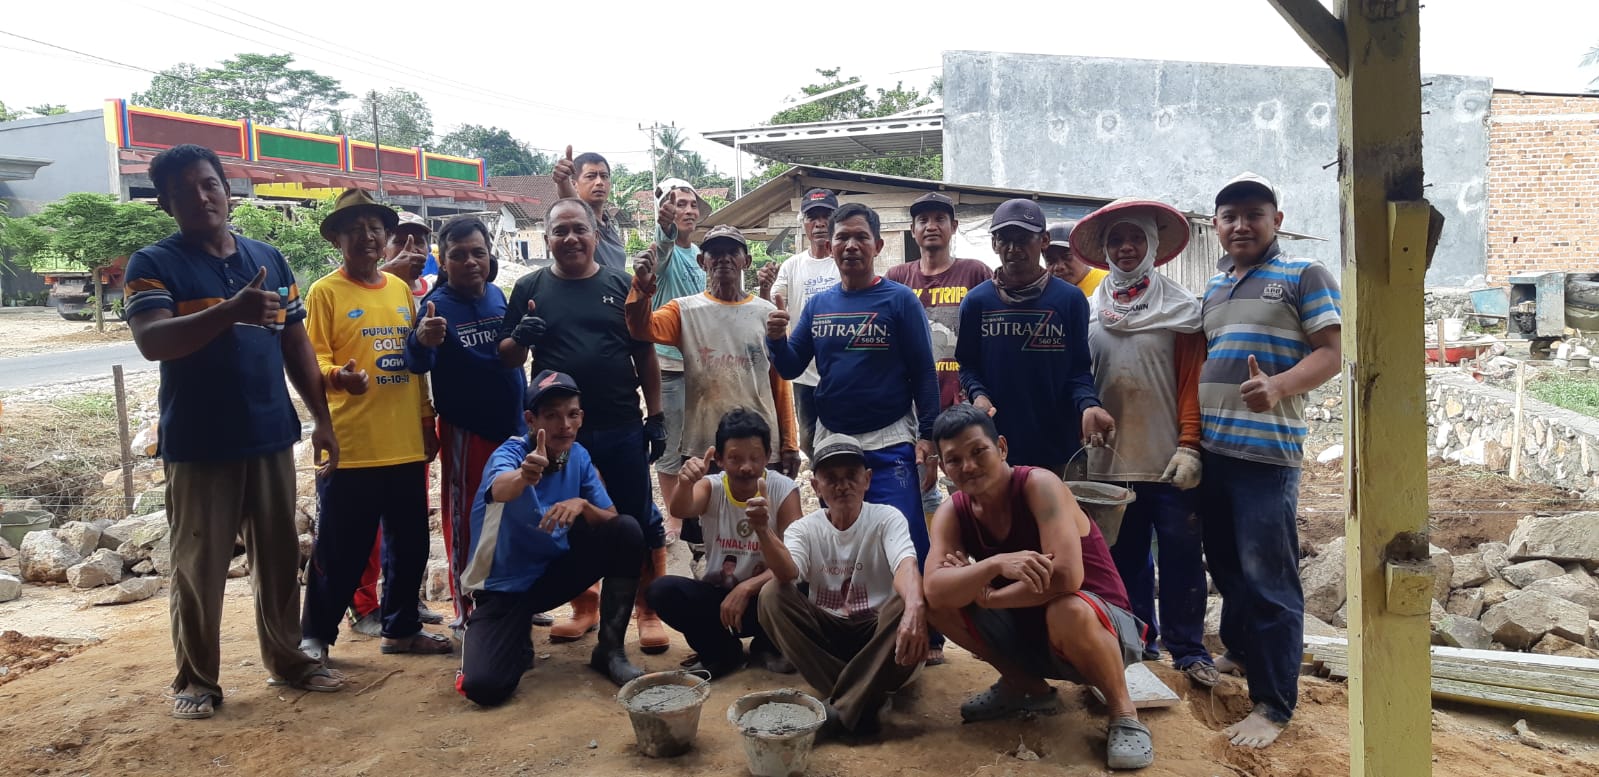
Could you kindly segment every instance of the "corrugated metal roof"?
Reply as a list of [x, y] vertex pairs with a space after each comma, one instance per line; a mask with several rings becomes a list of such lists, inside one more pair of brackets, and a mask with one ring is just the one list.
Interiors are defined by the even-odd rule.
[[911, 156], [941, 153], [943, 136], [942, 114], [924, 116], [908, 116], [767, 126], [703, 133], [704, 138], [772, 160], [797, 164]]

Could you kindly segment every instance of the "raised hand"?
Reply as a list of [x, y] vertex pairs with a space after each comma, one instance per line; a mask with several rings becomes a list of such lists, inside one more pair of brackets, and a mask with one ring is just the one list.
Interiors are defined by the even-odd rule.
[[278, 312], [282, 305], [282, 298], [275, 290], [269, 291], [264, 288], [268, 270], [263, 265], [249, 284], [242, 288], [231, 297], [228, 302], [232, 309], [232, 320], [238, 323], [261, 326], [275, 326], [278, 322]]
[[536, 431], [534, 450], [525, 455], [519, 469], [521, 475], [524, 481], [530, 486], [536, 485], [541, 479], [543, 474], [549, 463], [546, 446], [544, 430], [540, 429]]
[[758, 532], [767, 529], [770, 525], [770, 517], [768, 505], [766, 482], [765, 478], [761, 478], [758, 482], [756, 495], [746, 502], [746, 516], [752, 529]]
[[661, 201], [658, 206], [657, 217], [658, 224], [664, 229], [669, 228], [674, 224], [677, 214], [677, 210], [674, 193], [668, 192]]
[[418, 323], [416, 331], [418, 343], [429, 348], [435, 348], [443, 343], [447, 333], [447, 323], [445, 318], [436, 315], [434, 301], [428, 301], [425, 307], [425, 313]]
[[770, 301], [771, 297], [771, 292], [777, 278], [780, 262], [770, 261], [761, 267], [757, 272], [757, 277], [760, 298]]
[[789, 324], [789, 315], [786, 311], [779, 309], [769, 313], [766, 322], [766, 335], [768, 340], [778, 340], [786, 338]]
[[[573, 146], [567, 145], [565, 151], [565, 156], [557, 161], [552, 172], [552, 178], [559, 188], [563, 186], [570, 186], [577, 175], [573, 159]], [[563, 193], [563, 196], [569, 196]]]
[[655, 272], [656, 263], [655, 248], [651, 246], [641, 251], [635, 256], [633, 265], [634, 273], [633, 285], [643, 296], [652, 296], [656, 290], [658, 279]]
[[1281, 399], [1281, 392], [1276, 386], [1272, 376], [1266, 374], [1259, 366], [1255, 356], [1251, 354], [1248, 358], [1249, 378], [1240, 385], [1240, 393], [1247, 407], [1254, 412], [1267, 412], [1274, 408]]
[[341, 368], [335, 373], [334, 378], [337, 387], [353, 395], [362, 395], [369, 389], [369, 375], [364, 369], [358, 370], [355, 359], [350, 359], [345, 366]]
[[692, 457], [686, 460], [682, 465], [679, 472], [679, 482], [690, 487], [705, 477], [709, 466], [708, 462], [714, 460], [715, 451], [714, 446], [707, 449], [703, 457]]
[[536, 303], [532, 300], [528, 300], [527, 313], [512, 330], [510, 338], [523, 348], [533, 348], [540, 344], [544, 339], [547, 333], [547, 325], [545, 320], [535, 315]]

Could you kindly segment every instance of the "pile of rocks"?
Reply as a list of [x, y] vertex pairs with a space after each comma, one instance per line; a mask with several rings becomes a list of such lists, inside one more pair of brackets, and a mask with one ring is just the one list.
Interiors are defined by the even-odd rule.
[[[1482, 543], [1475, 552], [1453, 555], [1433, 545], [1430, 550], [1434, 581], [1434, 600], [1431, 618], [1433, 643], [1461, 648], [1515, 650], [1582, 658], [1599, 658], [1599, 583], [1593, 572], [1599, 568], [1599, 511], [1555, 516], [1529, 516], [1521, 520], [1507, 543]], [[1341, 536], [1321, 547], [1318, 553], [1301, 563], [1301, 580], [1305, 594], [1307, 615], [1338, 627], [1346, 627], [1347, 593], [1344, 540]]]

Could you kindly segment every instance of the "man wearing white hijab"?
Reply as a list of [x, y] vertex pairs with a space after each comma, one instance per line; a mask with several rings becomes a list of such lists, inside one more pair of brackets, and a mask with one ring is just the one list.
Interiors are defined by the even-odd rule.
[[[1188, 493], [1201, 482], [1199, 384], [1206, 349], [1198, 298], [1173, 280], [1153, 271], [1179, 255], [1189, 240], [1188, 222], [1178, 210], [1157, 202], [1123, 199], [1109, 204], [1080, 221], [1071, 236], [1071, 246], [1084, 264], [1110, 271], [1090, 299], [1089, 345], [1100, 399], [1118, 422], [1117, 452], [1095, 447], [1088, 451], [1089, 479], [1130, 484], [1138, 498], [1128, 506], [1111, 553], [1128, 593], [1132, 613], [1153, 627], [1146, 635], [1145, 658], [1157, 658], [1159, 642], [1164, 642], [1175, 666], [1197, 683], [1211, 688], [1220, 677], [1202, 641], [1207, 586], [1201, 551], [1203, 536]], [[1158, 538], [1161, 591], [1158, 626], [1155, 609], [1155, 571], [1151, 556], [1151, 536]]]

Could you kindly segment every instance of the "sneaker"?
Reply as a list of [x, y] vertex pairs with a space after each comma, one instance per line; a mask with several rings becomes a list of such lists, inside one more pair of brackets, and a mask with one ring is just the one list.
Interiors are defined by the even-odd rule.
[[997, 682], [988, 689], [972, 697], [961, 705], [960, 712], [963, 722], [976, 722], [1000, 719], [1019, 713], [1054, 714], [1061, 711], [1058, 694], [1052, 686], [1047, 692], [1035, 694], [1020, 693], [1007, 687], [1002, 682]]

